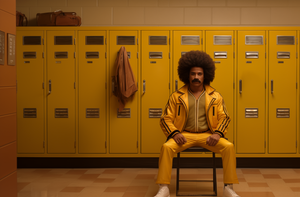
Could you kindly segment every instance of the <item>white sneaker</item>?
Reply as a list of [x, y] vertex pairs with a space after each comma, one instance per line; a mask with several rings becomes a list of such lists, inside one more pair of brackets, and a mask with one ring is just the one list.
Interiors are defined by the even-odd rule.
[[233, 185], [231, 184], [226, 186], [225, 185], [223, 192], [223, 197], [241, 197], [235, 193], [233, 189]]
[[158, 193], [153, 197], [170, 197], [170, 195], [168, 185], [164, 184], [160, 184], [159, 186], [159, 190]]

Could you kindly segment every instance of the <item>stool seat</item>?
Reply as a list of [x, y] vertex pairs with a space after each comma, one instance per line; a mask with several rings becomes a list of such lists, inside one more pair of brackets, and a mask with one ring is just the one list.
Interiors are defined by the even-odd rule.
[[[184, 150], [182, 152], [202, 153], [203, 152], [212, 152], [213, 158], [212, 156], [213, 166], [212, 164], [213, 170], [213, 179], [209, 180], [180, 180], [180, 172], [179, 174], [180, 166], [180, 153], [181, 152], [177, 153], [177, 167], [176, 184], [176, 196], [217, 196], [217, 185], [216, 172], [215, 153], [209, 150], [199, 146], [195, 146]], [[213, 182], [213, 194], [183, 194], [180, 192], [179, 191], [179, 183], [182, 182]]]

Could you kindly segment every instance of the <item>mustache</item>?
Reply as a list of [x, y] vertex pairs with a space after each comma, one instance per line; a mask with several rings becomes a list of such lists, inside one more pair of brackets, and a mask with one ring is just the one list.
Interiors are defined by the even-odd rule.
[[202, 82], [198, 79], [196, 78], [192, 80], [192, 84], [193, 82], [197, 82], [201, 83]]

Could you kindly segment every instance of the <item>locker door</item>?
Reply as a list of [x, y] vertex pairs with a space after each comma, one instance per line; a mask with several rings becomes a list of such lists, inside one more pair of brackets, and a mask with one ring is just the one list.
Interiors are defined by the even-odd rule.
[[106, 87], [106, 46], [105, 42], [106, 38], [106, 31], [79, 31], [79, 55], [78, 53], [79, 59], [79, 153], [105, 153], [106, 151], [105, 145], [106, 139]]
[[17, 128], [18, 138], [18, 153], [44, 153], [44, 113], [44, 80], [44, 61], [43, 57], [44, 47], [43, 43], [44, 35], [43, 37], [44, 31], [18, 31], [17, 36], [17, 47], [18, 51], [17, 56], [18, 63], [17, 70], [17, 82], [18, 80], [17, 89], [17, 120], [18, 124]]
[[136, 82], [138, 78], [137, 72], [138, 66], [137, 56], [138, 48], [137, 40], [138, 36], [138, 31], [110, 31], [110, 35], [109, 64], [109, 81], [110, 119], [109, 139], [110, 143], [110, 153], [137, 153], [138, 147], [137, 148], [138, 138], [138, 131], [137, 112], [138, 108], [137, 97], [135, 94], [126, 104], [124, 109], [122, 112], [118, 112], [119, 105], [117, 97], [113, 95], [112, 88], [113, 83], [112, 81], [112, 77], [115, 76], [116, 69], [114, 65], [119, 51], [123, 45], [128, 53], [130, 65], [134, 74]]
[[238, 31], [238, 66], [237, 103], [237, 131], [236, 135], [237, 139], [236, 146], [237, 144], [237, 153], [265, 153], [265, 121], [266, 123], [265, 115], [266, 89], [265, 84], [266, 60], [265, 55], [266, 51], [265, 38], [265, 31]]
[[296, 112], [296, 64], [296, 31], [269, 31], [269, 38], [270, 42], [269, 47], [269, 93], [269, 153], [296, 153]]
[[170, 92], [170, 78], [171, 74], [170, 69], [170, 62], [169, 55], [170, 51], [169, 40], [169, 31], [142, 31], [142, 76], [141, 81], [143, 90], [141, 100], [142, 131], [141, 132], [141, 153], [159, 153], [162, 145], [166, 139], [159, 125], [159, 119], [169, 98]]
[[173, 82], [173, 86], [172, 86], [175, 91], [181, 88], [184, 84], [179, 78], [177, 70], [178, 66], [178, 62], [182, 55], [186, 52], [193, 50], [198, 50], [202, 51], [202, 31], [174, 31], [174, 35], [173, 38], [174, 42], [173, 49]]
[[233, 102], [234, 102], [233, 98], [234, 92], [233, 93], [234, 75], [233, 77], [234, 61], [233, 57], [234, 47], [233, 43], [234, 35], [234, 31], [206, 31], [206, 37], [205, 41], [206, 43], [205, 50], [212, 58], [215, 62], [216, 69], [215, 74], [215, 78], [211, 86], [215, 88], [222, 95], [226, 105], [228, 111], [231, 118], [231, 123], [228, 130], [226, 137], [229, 141], [233, 142], [233, 127], [234, 123], [233, 114], [234, 116], [233, 109]]
[[47, 98], [48, 142], [48, 153], [75, 153], [75, 53], [74, 38], [75, 34], [74, 31], [47, 31], [47, 85], [48, 83], [47, 92]]

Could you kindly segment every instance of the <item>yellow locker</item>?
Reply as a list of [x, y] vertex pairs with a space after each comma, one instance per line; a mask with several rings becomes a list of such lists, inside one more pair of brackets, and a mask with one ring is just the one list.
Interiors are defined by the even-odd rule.
[[170, 35], [170, 31], [142, 31], [142, 62], [141, 71], [142, 75], [141, 80], [142, 87], [141, 106], [141, 114], [142, 118], [141, 125], [141, 153], [159, 153], [162, 145], [166, 139], [159, 125], [159, 119], [169, 98], [170, 92], [170, 78], [171, 74], [170, 69], [170, 45], [169, 41]]
[[78, 31], [78, 37], [79, 75], [79, 81], [78, 79], [79, 87], [79, 135], [78, 144], [79, 153], [106, 153], [106, 79], [106, 31]]
[[269, 34], [269, 87], [268, 91], [269, 99], [269, 153], [296, 153], [296, 140], [297, 135], [296, 120], [296, 112], [297, 106], [296, 101], [297, 97], [296, 92], [296, 82], [297, 72], [296, 65], [297, 67], [296, 58], [296, 31], [270, 31]]
[[44, 66], [44, 47], [43, 43], [44, 35], [44, 31], [17, 31], [17, 60], [18, 64], [17, 69], [17, 118], [18, 125], [17, 127], [18, 141], [18, 153], [44, 153], [44, 117]]
[[75, 153], [75, 144], [76, 146], [75, 137], [75, 84], [75, 47], [74, 43], [75, 33], [74, 31], [47, 31], [47, 103], [47, 124], [48, 132], [47, 130], [48, 142], [48, 153]]
[[238, 48], [237, 53], [238, 63], [237, 69], [238, 73], [237, 78], [238, 78], [237, 89], [237, 114], [236, 118], [237, 124], [236, 140], [237, 153], [265, 153], [265, 148], [266, 112], [265, 114], [266, 108], [265, 104], [266, 100], [266, 81], [265, 77], [266, 71], [266, 46], [265, 42], [266, 38], [265, 31], [238, 31]]
[[226, 105], [229, 114], [231, 118], [231, 122], [226, 137], [229, 141], [233, 142], [233, 135], [234, 115], [233, 111], [234, 101], [233, 97], [234, 93], [233, 91], [234, 79], [234, 59], [233, 55], [234, 51], [234, 46], [233, 42], [234, 36], [234, 31], [206, 31], [205, 46], [205, 51], [211, 56], [215, 63], [216, 69], [215, 74], [215, 78], [211, 86], [215, 88], [222, 95]]
[[115, 75], [116, 69], [114, 65], [117, 57], [118, 52], [123, 45], [128, 53], [129, 60], [136, 82], [138, 78], [138, 60], [137, 56], [138, 50], [138, 31], [110, 31], [109, 52], [109, 85], [109, 100], [110, 102], [109, 107], [110, 111], [109, 130], [109, 141], [110, 153], [138, 153], [138, 120], [137, 122], [138, 100], [137, 94], [136, 92], [132, 99], [127, 102], [123, 111], [118, 113], [119, 106], [117, 96], [114, 96], [112, 86], [114, 85], [112, 80]]
[[186, 52], [193, 50], [198, 50], [202, 51], [202, 41], [203, 43], [202, 31], [173, 31], [173, 43], [174, 41], [173, 48], [173, 86], [172, 86], [175, 91], [182, 87], [184, 84], [179, 78], [177, 70], [178, 66], [178, 62], [182, 55]]

